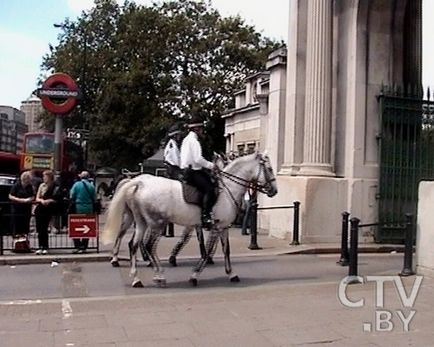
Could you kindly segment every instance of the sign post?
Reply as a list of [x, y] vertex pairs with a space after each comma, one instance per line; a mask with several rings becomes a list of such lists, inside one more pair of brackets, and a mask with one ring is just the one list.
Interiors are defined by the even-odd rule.
[[40, 89], [37, 90], [37, 96], [41, 98], [42, 105], [46, 110], [55, 114], [56, 119], [55, 121], [54, 144], [54, 162], [55, 176], [59, 178], [61, 169], [61, 149], [63, 130], [63, 120], [62, 116], [72, 111], [75, 107], [79, 98], [79, 90], [75, 81], [68, 75], [64, 73], [56, 73], [47, 78]]

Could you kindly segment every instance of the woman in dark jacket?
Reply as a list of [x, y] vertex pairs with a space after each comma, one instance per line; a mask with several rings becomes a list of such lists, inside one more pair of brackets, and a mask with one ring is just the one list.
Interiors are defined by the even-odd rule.
[[50, 170], [43, 171], [43, 183], [41, 183], [38, 189], [36, 197], [37, 206], [35, 210], [36, 228], [38, 234], [39, 250], [35, 254], [47, 254], [48, 252], [49, 244], [48, 229], [50, 221], [55, 211], [56, 198], [56, 186], [54, 182], [54, 173]]
[[32, 203], [34, 200], [34, 193], [32, 185], [32, 176], [30, 171], [26, 171], [21, 174], [20, 178], [11, 189], [9, 194], [9, 198], [13, 203], [11, 207], [13, 236], [17, 236], [21, 235], [25, 235], [29, 234]]

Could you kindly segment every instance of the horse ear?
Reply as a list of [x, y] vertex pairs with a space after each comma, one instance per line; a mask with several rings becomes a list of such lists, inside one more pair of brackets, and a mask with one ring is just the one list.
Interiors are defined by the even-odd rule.
[[222, 170], [224, 167], [224, 159], [222, 155], [218, 153], [214, 152], [214, 161], [213, 159], [214, 164], [216, 164], [219, 169]]

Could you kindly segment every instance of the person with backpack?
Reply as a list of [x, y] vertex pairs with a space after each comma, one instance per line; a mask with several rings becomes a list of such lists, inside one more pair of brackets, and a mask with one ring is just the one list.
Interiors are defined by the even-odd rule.
[[[90, 183], [90, 176], [88, 171], [82, 171], [79, 175], [79, 180], [75, 182], [71, 189], [70, 194], [70, 198], [71, 202], [74, 206], [75, 213], [80, 214], [94, 214], [94, 203], [96, 200], [96, 191], [95, 187], [91, 181]], [[75, 249], [73, 253], [84, 253], [88, 247], [89, 239], [87, 238], [83, 238], [81, 239], [74, 239], [74, 243]]]

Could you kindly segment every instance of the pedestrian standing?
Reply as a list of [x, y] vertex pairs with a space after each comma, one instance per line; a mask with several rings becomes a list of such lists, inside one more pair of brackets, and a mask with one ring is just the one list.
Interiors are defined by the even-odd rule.
[[249, 187], [246, 192], [244, 196], [245, 208], [242, 224], [242, 230], [241, 234], [244, 235], [248, 235], [247, 228], [251, 228], [251, 212], [252, 206], [253, 190]]
[[44, 254], [44, 255], [48, 253], [49, 243], [48, 228], [56, 207], [56, 202], [57, 187], [54, 181], [54, 173], [50, 170], [43, 171], [43, 182], [39, 186], [36, 196], [36, 202], [37, 204], [35, 210], [36, 228], [38, 235], [39, 248], [36, 252], [37, 255]]
[[12, 225], [13, 235], [16, 237], [20, 235], [28, 235], [30, 228], [30, 222], [32, 206], [34, 199], [34, 193], [32, 185], [32, 175], [30, 171], [25, 171], [21, 174], [20, 178], [11, 189], [9, 194], [9, 198], [12, 202], [11, 210], [12, 218]]
[[[75, 182], [71, 189], [70, 193], [70, 197], [71, 203], [75, 204], [75, 213], [80, 214], [93, 214], [94, 212], [93, 206], [96, 199], [96, 190], [93, 183], [90, 180], [90, 176], [88, 171], [82, 171], [79, 175], [79, 181]], [[85, 252], [88, 246], [89, 238], [83, 238], [81, 239], [74, 239], [74, 244], [75, 248], [74, 253], [81, 253]]]
[[43, 177], [42, 176], [41, 171], [35, 170], [37, 169], [32, 169], [31, 172], [31, 181], [34, 192], [34, 194], [35, 196], [37, 192], [40, 185], [43, 181]]

